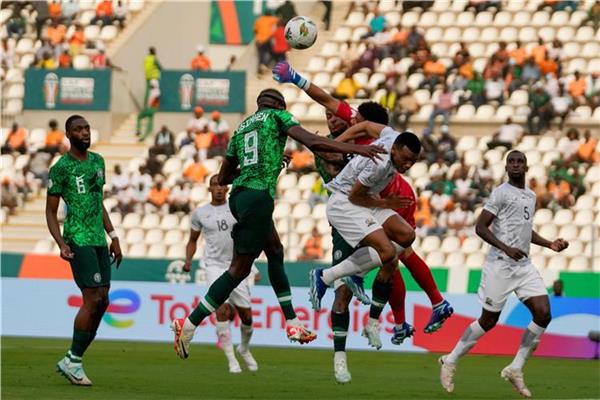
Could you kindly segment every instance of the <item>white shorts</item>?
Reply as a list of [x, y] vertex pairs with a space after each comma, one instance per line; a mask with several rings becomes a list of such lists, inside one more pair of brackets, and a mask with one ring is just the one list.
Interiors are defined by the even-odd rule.
[[350, 202], [346, 194], [339, 193], [335, 193], [330, 196], [327, 205], [327, 217], [330, 223], [350, 246], [355, 247], [369, 234], [379, 229], [382, 229], [382, 226], [387, 219], [397, 214], [392, 209], [372, 208], [358, 206]]
[[[248, 278], [244, 279], [232, 292], [227, 300], [227, 302], [235, 306], [242, 308], [251, 308], [251, 299], [249, 278], [254, 275], [250, 274]], [[215, 267], [205, 267], [207, 284], [209, 286], [221, 276], [226, 270], [221, 268]]]
[[543, 296], [548, 294], [542, 278], [539, 272], [531, 262], [521, 265], [510, 263], [505, 260], [496, 260], [492, 262], [486, 261], [483, 267], [480, 285], [478, 291], [479, 300], [483, 308], [492, 312], [500, 312], [503, 308], [509, 295], [514, 291], [519, 300], [523, 302], [532, 297], [539, 296]]

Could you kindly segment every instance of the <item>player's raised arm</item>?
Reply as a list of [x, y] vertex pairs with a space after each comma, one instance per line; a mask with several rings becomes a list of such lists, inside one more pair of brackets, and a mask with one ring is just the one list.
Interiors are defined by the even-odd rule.
[[514, 260], [519, 260], [524, 257], [528, 257], [526, 253], [520, 249], [508, 246], [496, 237], [489, 227], [496, 216], [491, 212], [483, 209], [476, 223], [476, 234], [489, 244], [501, 250]]
[[348, 142], [362, 137], [369, 136], [375, 138], [379, 138], [381, 131], [387, 126], [385, 125], [368, 121], [363, 121], [352, 126], [334, 140], [342, 142]]
[[556, 252], [560, 252], [567, 248], [569, 244], [565, 239], [559, 238], [553, 241], [548, 240], [544, 238], [534, 231], [532, 231], [531, 243], [544, 247], [548, 248]]
[[200, 231], [195, 230], [190, 228], [190, 235], [186, 247], [186, 253], [185, 262], [183, 268], [184, 272], [191, 272], [191, 266], [193, 257], [197, 249], [197, 241], [200, 235]]
[[116, 267], [119, 267], [123, 257], [122, 252], [120, 246], [119, 239], [116, 233], [107, 211], [103, 205], [103, 223], [105, 231], [106, 231], [111, 239], [111, 243], [109, 247], [109, 252], [113, 262], [116, 261]]
[[363, 146], [339, 142], [334, 141], [310, 132], [298, 125], [294, 125], [287, 130], [287, 135], [303, 144], [312, 151], [316, 152], [320, 151], [325, 152], [346, 153], [357, 154], [372, 159], [378, 158], [378, 154], [385, 153], [384, 149], [378, 146]]
[[397, 209], [409, 207], [413, 204], [413, 198], [406, 196], [395, 196], [383, 198], [371, 195], [369, 192], [370, 187], [366, 186], [359, 181], [357, 181], [348, 195], [350, 202], [359, 206], [371, 208], [382, 208]]
[[336, 114], [341, 102], [307, 79], [303, 77], [292, 68], [287, 61], [280, 61], [272, 68], [273, 79], [281, 83], [293, 83], [299, 88], [306, 92], [308, 96], [334, 114]]

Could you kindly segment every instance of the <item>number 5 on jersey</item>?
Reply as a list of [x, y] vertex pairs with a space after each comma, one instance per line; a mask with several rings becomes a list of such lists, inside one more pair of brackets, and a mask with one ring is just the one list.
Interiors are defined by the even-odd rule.
[[258, 163], [258, 138], [257, 131], [251, 131], [244, 136], [244, 153], [245, 153], [243, 162], [243, 166], [249, 166]]

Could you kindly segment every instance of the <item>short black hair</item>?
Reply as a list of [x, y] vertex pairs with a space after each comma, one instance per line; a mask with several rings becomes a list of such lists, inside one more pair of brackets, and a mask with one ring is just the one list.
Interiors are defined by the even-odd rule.
[[513, 154], [518, 154], [522, 155], [525, 160], [526, 164], [527, 163], [527, 159], [526, 154], [519, 150], [512, 150], [507, 154], [506, 159], [508, 162], [508, 158]]
[[219, 185], [218, 174], [214, 174], [210, 177], [209, 182], [209, 186], [210, 186], [214, 178], [215, 180], [216, 178], [216, 184]]
[[51, 129], [56, 129], [58, 126], [58, 122], [54, 119], [53, 119], [49, 121], [49, 127], [53, 128]]
[[418, 137], [413, 133], [408, 131], [404, 131], [395, 139], [394, 144], [395, 147], [399, 147], [406, 146], [413, 154], [419, 155], [421, 151], [421, 143]]
[[72, 123], [76, 120], [79, 119], [84, 119], [84, 117], [80, 115], [70, 115], [72, 116], [68, 117], [65, 123], [65, 129], [67, 132], [70, 131]]
[[280, 102], [284, 107], [285, 108], [287, 108], [286, 102], [284, 97], [282, 93], [277, 90], [273, 88], [269, 88], [262, 90], [257, 97], [257, 105], [261, 105], [261, 99], [266, 98]]
[[377, 123], [385, 125], [388, 125], [389, 121], [389, 116], [387, 110], [381, 104], [371, 101], [360, 104], [358, 108], [358, 112], [368, 121]]

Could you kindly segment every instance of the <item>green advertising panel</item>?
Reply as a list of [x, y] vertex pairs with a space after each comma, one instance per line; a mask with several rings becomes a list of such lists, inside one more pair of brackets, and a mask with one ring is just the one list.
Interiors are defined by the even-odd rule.
[[29, 68], [25, 74], [25, 87], [24, 108], [35, 110], [81, 110], [108, 111], [110, 106], [111, 86], [111, 69], [94, 70], [56, 69], [50, 70], [35, 68]]
[[161, 92], [160, 111], [173, 112], [189, 112], [196, 106], [202, 106], [205, 111], [218, 110], [225, 113], [245, 113], [246, 97], [246, 72], [203, 72], [183, 70], [163, 70], [161, 74], [160, 87]]

